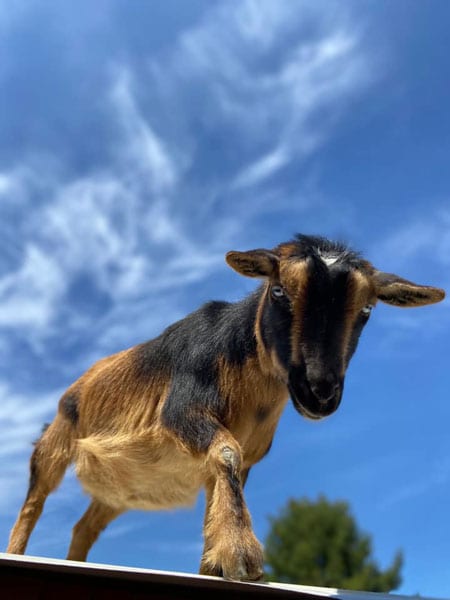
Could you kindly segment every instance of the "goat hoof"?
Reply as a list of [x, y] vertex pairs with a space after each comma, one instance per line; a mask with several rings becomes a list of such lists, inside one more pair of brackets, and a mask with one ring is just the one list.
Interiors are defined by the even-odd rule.
[[223, 578], [241, 581], [258, 581], [262, 580], [264, 576], [263, 565], [263, 556], [261, 546], [253, 535], [249, 539], [245, 541], [242, 547], [230, 555], [231, 560], [224, 561], [222, 564], [223, 568]]
[[215, 576], [222, 577], [227, 580], [236, 581], [258, 582], [264, 579], [263, 563], [261, 555], [257, 554], [257, 556], [240, 553], [238, 557], [235, 556], [233, 561], [228, 556], [226, 560], [218, 562], [203, 558], [200, 567], [200, 574], [210, 576]]
[[224, 579], [230, 580], [255, 582], [263, 580], [264, 573], [262, 569], [259, 565], [253, 564], [248, 564], [248, 562], [243, 559], [240, 559], [233, 569], [227, 570], [224, 569], [223, 574]]

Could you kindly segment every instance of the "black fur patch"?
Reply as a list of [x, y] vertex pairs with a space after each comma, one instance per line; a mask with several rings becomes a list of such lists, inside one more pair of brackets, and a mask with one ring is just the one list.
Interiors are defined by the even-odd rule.
[[361, 314], [358, 318], [355, 324], [352, 332], [350, 337], [348, 349], [346, 359], [346, 364], [348, 365], [357, 348], [360, 336], [364, 327], [369, 320], [369, 316]]
[[211, 444], [216, 433], [220, 426], [218, 418], [213, 416], [215, 412], [220, 419], [225, 408], [219, 397], [215, 383], [208, 384], [207, 380], [210, 378], [214, 379], [214, 374], [210, 371], [196, 374], [180, 373], [175, 376], [170, 391], [163, 408], [162, 419], [164, 426], [173, 431], [193, 450], [197, 452], [206, 452]]
[[38, 474], [36, 448], [31, 457], [30, 462], [30, 468], [29, 485], [27, 494], [26, 499], [28, 499], [30, 495], [36, 486], [38, 477]]
[[79, 416], [78, 406], [79, 404], [79, 394], [75, 392], [68, 392], [62, 397], [61, 402], [61, 409], [64, 416], [74, 425], [78, 424]]
[[[316, 258], [325, 257], [329, 256], [337, 259], [336, 264], [358, 269], [365, 270], [367, 263], [364, 261], [359, 253], [349, 249], [347, 245], [339, 242], [335, 242], [319, 236], [313, 236], [297, 234], [293, 240], [287, 244], [291, 249], [291, 257], [296, 258], [305, 259], [309, 257]], [[279, 246], [284, 246], [284, 243]]]
[[256, 355], [256, 340], [254, 334], [254, 327], [256, 312], [259, 300], [260, 290], [257, 291], [241, 301], [236, 303], [218, 302], [209, 302], [196, 311], [170, 326], [158, 337], [137, 347], [135, 355], [136, 366], [143, 375], [166, 369], [170, 367], [182, 367], [187, 363], [195, 364], [199, 359], [203, 361], [205, 356], [224, 356], [229, 364], [236, 365], [243, 365], [248, 357]]
[[259, 406], [256, 410], [255, 417], [256, 421], [260, 424], [264, 422], [268, 417], [270, 413], [270, 409], [264, 406]]
[[306, 296], [306, 303], [303, 317], [302, 336], [303, 353], [308, 366], [309, 376], [321, 378], [324, 369], [339, 373], [342, 350], [342, 340], [345, 324], [345, 309], [347, 298], [349, 275], [349, 268], [336, 266], [330, 269], [318, 258], [310, 258], [309, 262], [310, 274]]
[[221, 302], [212, 302], [205, 305], [200, 311], [202, 317], [208, 325], [219, 350], [230, 365], [239, 366], [243, 365], [248, 358], [256, 354], [256, 340], [254, 332], [254, 327], [259, 297], [258, 291], [238, 303], [232, 304]]
[[[163, 372], [168, 378], [170, 370], [172, 357], [170, 351], [166, 349], [164, 345], [161, 341], [162, 335], [160, 337], [138, 345], [133, 349], [133, 362], [132, 366], [134, 377], [139, 380], [149, 382], [155, 375], [160, 376]], [[176, 327], [177, 323], [167, 329], [165, 333], [169, 333], [171, 329]]]
[[285, 369], [289, 368], [291, 357], [291, 338], [292, 316], [289, 302], [286, 298], [274, 299], [268, 295], [265, 300], [261, 316], [261, 335], [264, 346], [269, 350], [275, 349], [278, 359]]
[[234, 517], [241, 521], [243, 520], [244, 514], [244, 510], [245, 506], [242, 489], [242, 483], [240, 477], [236, 475], [234, 471], [234, 467], [231, 465], [227, 465], [227, 478], [229, 483], [233, 498], [233, 509]]
[[400, 306], [409, 306], [412, 304], [420, 304], [420, 300], [427, 300], [429, 297], [429, 295], [424, 293], [412, 290], [402, 290], [402, 294], [394, 294], [378, 293], [378, 299], [389, 304]]
[[256, 355], [256, 341], [254, 333], [254, 326], [259, 298], [258, 292], [237, 303], [211, 302], [169, 327], [158, 338], [136, 347], [133, 359], [135, 376], [147, 379], [161, 373], [171, 381], [171, 387], [162, 411], [162, 421], [165, 427], [175, 432], [195, 452], [206, 452], [218, 428], [225, 423], [228, 414], [227, 399], [221, 397], [218, 388], [218, 367], [219, 359], [224, 359], [229, 365], [240, 366], [251, 356]]

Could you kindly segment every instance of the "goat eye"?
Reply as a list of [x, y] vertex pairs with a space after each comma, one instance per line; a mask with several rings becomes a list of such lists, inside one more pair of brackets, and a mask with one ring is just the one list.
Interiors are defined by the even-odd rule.
[[272, 286], [271, 291], [272, 296], [275, 298], [280, 298], [284, 296], [285, 294], [283, 287], [278, 285], [274, 285], [276, 286]]
[[369, 304], [362, 308], [361, 312], [363, 315], [368, 317], [370, 315], [373, 308], [373, 305]]

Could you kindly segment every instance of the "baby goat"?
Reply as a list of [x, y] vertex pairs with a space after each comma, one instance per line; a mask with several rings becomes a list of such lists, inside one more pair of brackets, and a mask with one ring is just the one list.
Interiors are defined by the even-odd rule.
[[192, 504], [202, 486], [206, 489], [206, 511], [204, 525], [204, 549], [199, 572], [239, 580], [258, 580], [263, 574], [263, 551], [253, 532], [242, 490], [250, 468], [268, 452], [278, 421], [289, 396], [300, 414], [315, 421], [333, 413], [340, 405], [345, 371], [376, 300], [402, 307], [422, 306], [443, 300], [444, 290], [419, 285], [379, 271], [356, 253], [326, 239], [301, 235], [271, 250], [262, 249], [227, 253], [226, 262], [240, 274], [263, 279], [264, 283], [252, 294], [238, 303], [211, 302], [166, 329], [158, 338], [98, 361], [67, 390], [60, 401], [57, 416], [38, 441], [31, 458], [28, 495], [11, 533], [8, 552], [22, 554], [48, 494], [58, 486], [68, 465], [75, 462], [77, 477], [93, 501], [74, 529], [68, 559], [85, 560], [91, 546], [110, 521], [128, 509], [157, 510]]

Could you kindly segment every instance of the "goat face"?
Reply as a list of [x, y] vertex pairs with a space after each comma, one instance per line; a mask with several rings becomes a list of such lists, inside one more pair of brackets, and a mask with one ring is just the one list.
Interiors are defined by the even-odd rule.
[[378, 300], [397, 306], [419, 306], [443, 300], [444, 292], [436, 287], [420, 286], [395, 276], [377, 271], [370, 263], [341, 245], [321, 238], [298, 236], [294, 241], [279, 246], [273, 250], [253, 250], [246, 252], [228, 252], [227, 263], [241, 274], [266, 279], [255, 325], [256, 338], [269, 358], [271, 367], [287, 386], [295, 408], [305, 417], [318, 420], [332, 414], [338, 407], [341, 400], [346, 369], [357, 346], [360, 335], [370, 316], [371, 310]]

